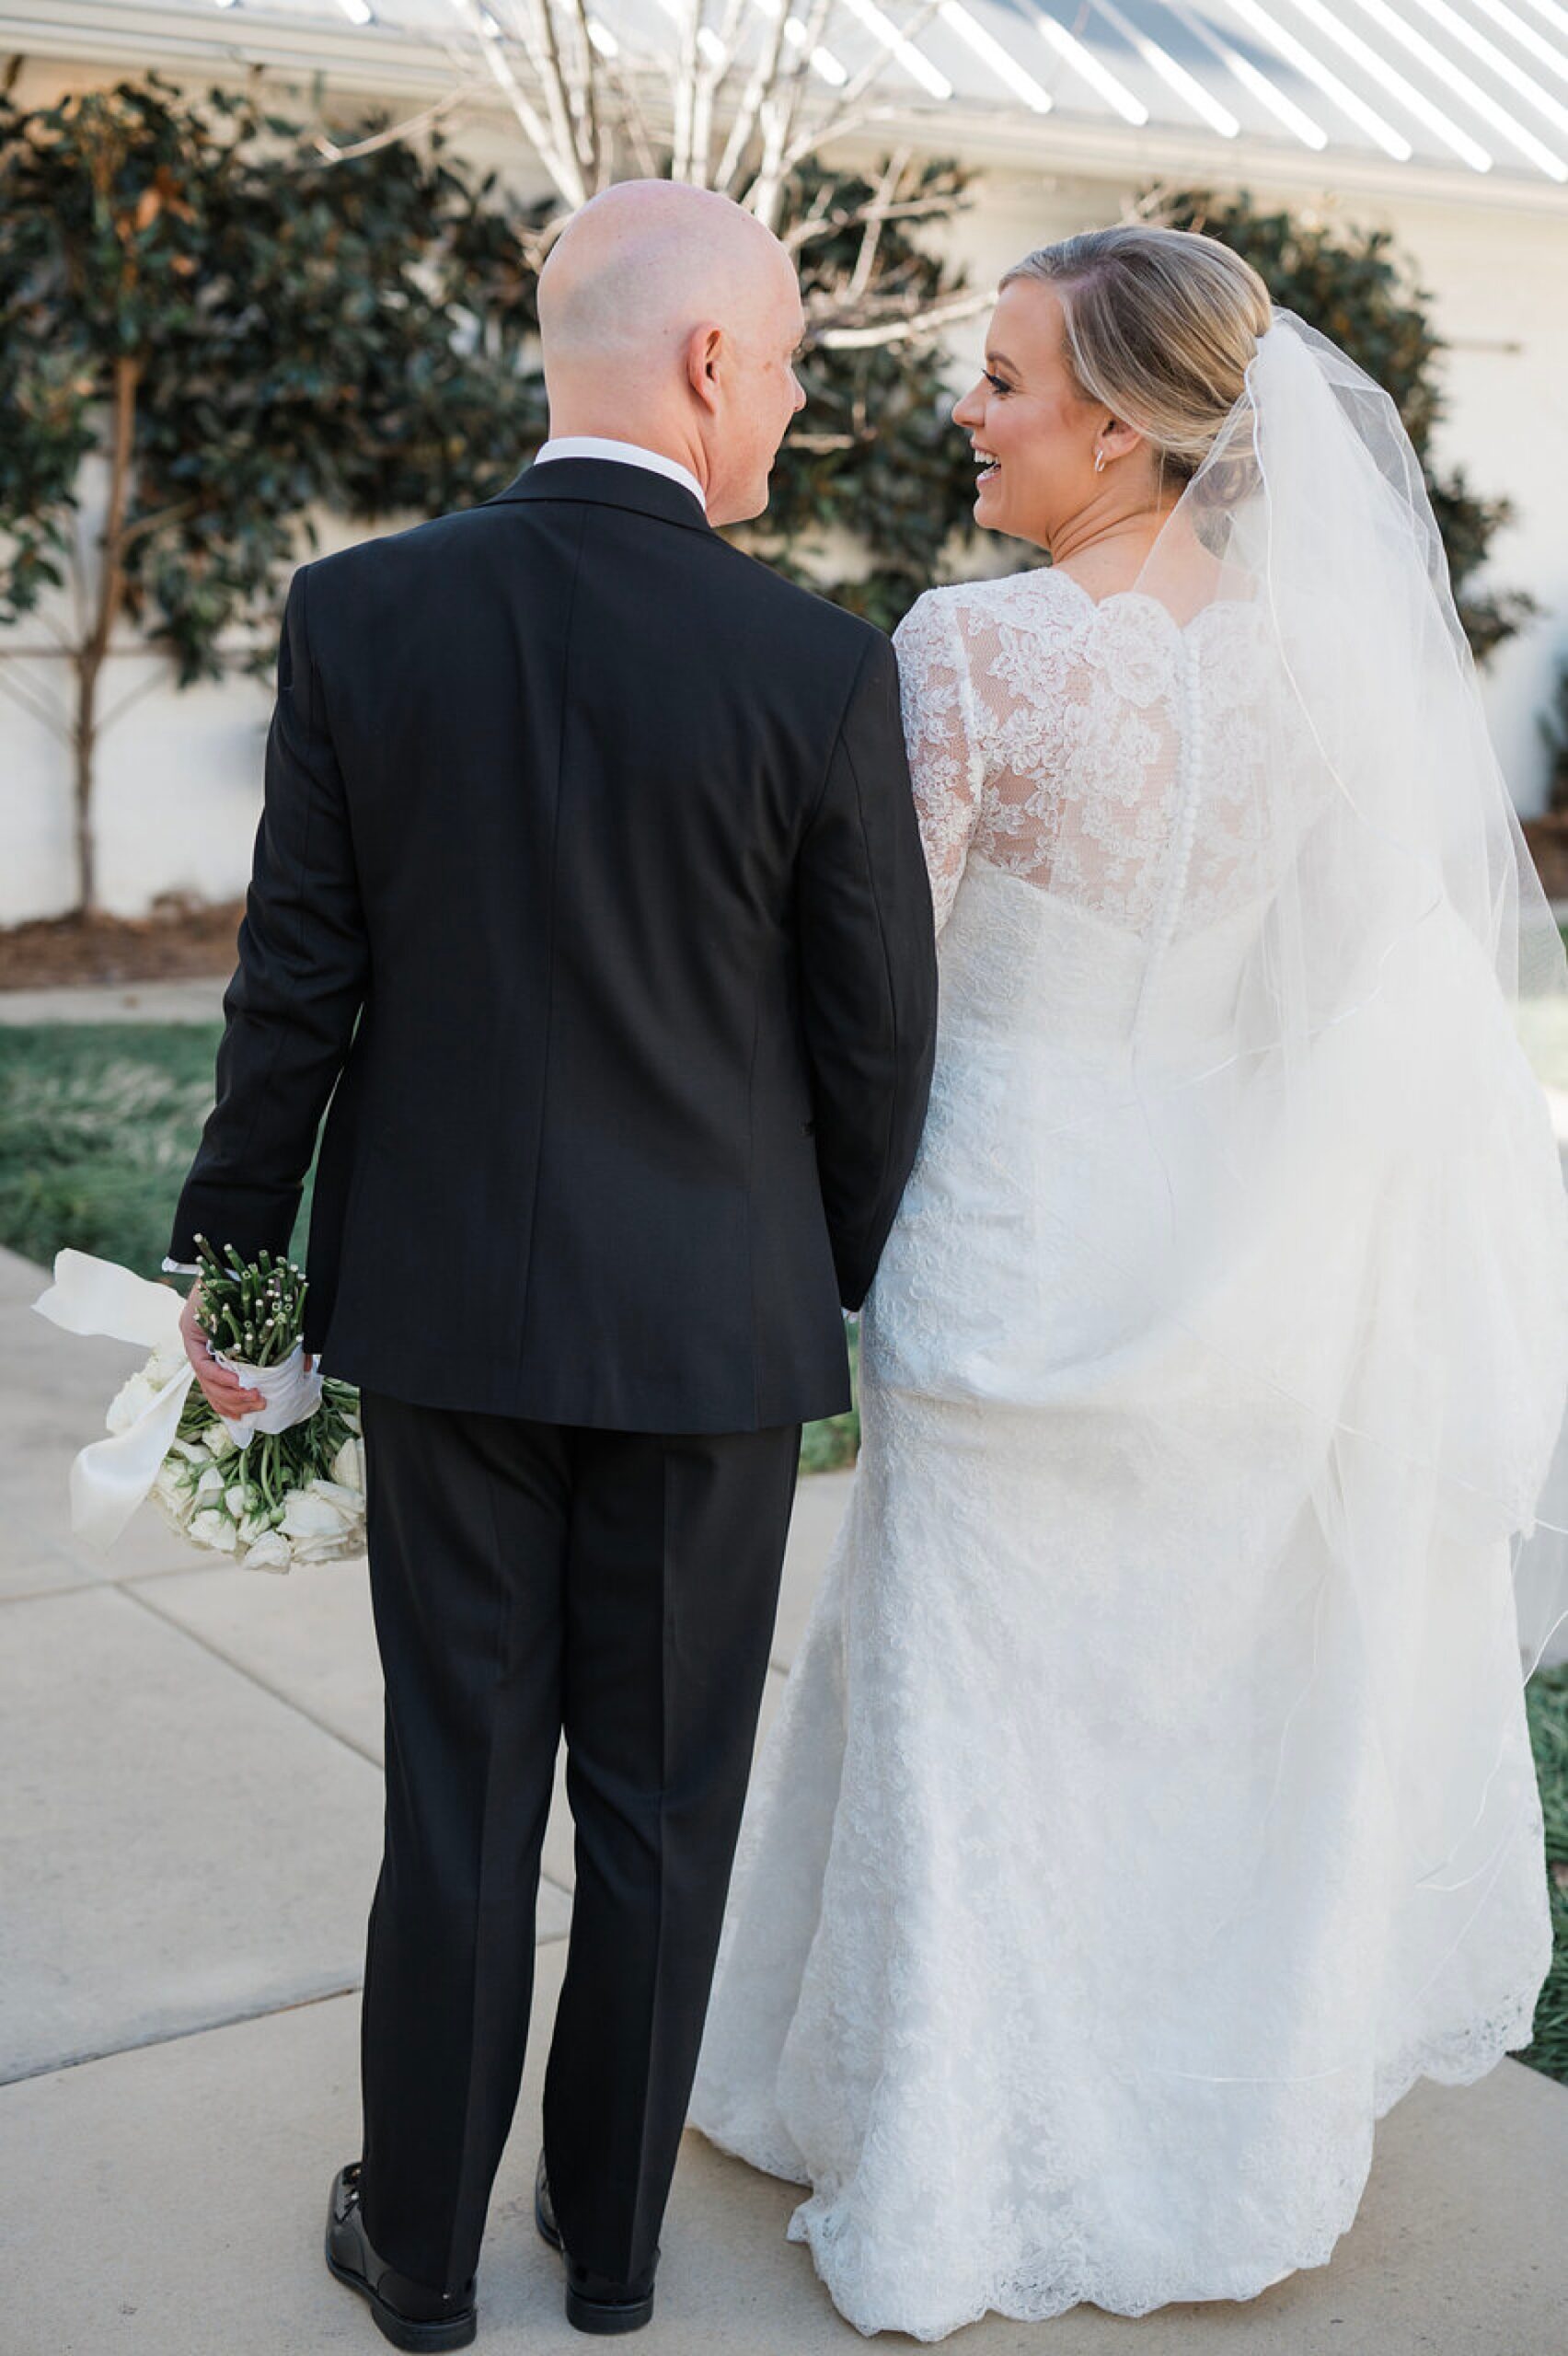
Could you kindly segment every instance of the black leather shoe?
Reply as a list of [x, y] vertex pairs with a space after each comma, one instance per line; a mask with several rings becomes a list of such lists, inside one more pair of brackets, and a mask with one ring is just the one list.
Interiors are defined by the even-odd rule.
[[565, 2311], [568, 2321], [580, 2331], [602, 2335], [628, 2332], [645, 2326], [653, 2313], [653, 2268], [640, 2283], [617, 2283], [581, 2266], [566, 2253], [551, 2200], [543, 2153], [537, 2164], [535, 2194], [536, 2223], [540, 2235], [564, 2257], [567, 2279]]
[[465, 2348], [476, 2339], [477, 2319], [472, 2280], [461, 2292], [445, 2293], [425, 2288], [384, 2263], [365, 2233], [361, 2204], [361, 2163], [352, 2163], [340, 2169], [332, 2185], [326, 2234], [325, 2260], [333, 2276], [365, 2298], [380, 2332], [398, 2349], [414, 2351], [442, 2351]]

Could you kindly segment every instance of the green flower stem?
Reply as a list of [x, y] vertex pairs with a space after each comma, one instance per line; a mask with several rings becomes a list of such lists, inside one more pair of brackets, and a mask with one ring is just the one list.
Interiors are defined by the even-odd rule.
[[[232, 1246], [219, 1258], [205, 1239], [197, 1238], [202, 1275], [202, 1325], [214, 1342], [258, 1367], [281, 1363], [301, 1341], [307, 1281], [295, 1264], [263, 1252], [253, 1265], [243, 1263]], [[282, 1521], [287, 1494], [328, 1478], [346, 1441], [360, 1437], [358, 1392], [352, 1385], [327, 1377], [317, 1414], [283, 1433], [254, 1435], [228, 1484], [240, 1484], [246, 1511], [276, 1527]], [[197, 1440], [212, 1430], [216, 1420], [198, 1388], [190, 1393], [179, 1435]]]

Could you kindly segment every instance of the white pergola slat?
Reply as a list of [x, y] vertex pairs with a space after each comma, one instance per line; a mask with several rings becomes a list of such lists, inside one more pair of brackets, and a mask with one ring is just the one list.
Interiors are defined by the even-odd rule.
[[[1186, 167], [1220, 173], [1313, 161], [1320, 177], [1392, 175], [1544, 199], [1568, 186], [1568, 10], [1554, 0], [943, 0], [917, 28], [912, 0], [839, 0], [810, 63], [824, 97], [854, 73], [892, 27], [911, 29], [886, 66], [884, 98], [931, 147], [1028, 142], [1110, 161], [1119, 142], [1133, 171], [1177, 153]], [[432, 63], [461, 31], [451, 0], [0, 0], [0, 48], [43, 54], [292, 64], [387, 90], [431, 79]], [[678, 39], [684, 0], [590, 0], [594, 45], [630, 68], [654, 65]], [[793, 46], [804, 43], [805, 0], [750, 0], [759, 43], [783, 5]], [[490, 0], [499, 32], [514, 0]]]

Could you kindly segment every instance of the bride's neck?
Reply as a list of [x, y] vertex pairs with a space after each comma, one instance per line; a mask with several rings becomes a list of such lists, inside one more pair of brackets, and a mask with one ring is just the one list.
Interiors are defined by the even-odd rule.
[[1135, 581], [1176, 503], [1172, 500], [1109, 517], [1090, 510], [1067, 520], [1045, 543], [1054, 566], [1064, 566], [1088, 588], [1129, 586]]

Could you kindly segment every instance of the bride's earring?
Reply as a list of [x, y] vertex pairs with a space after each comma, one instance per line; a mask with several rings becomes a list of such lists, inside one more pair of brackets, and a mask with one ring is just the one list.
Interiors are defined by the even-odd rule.
[[1102, 447], [1097, 449], [1094, 461], [1094, 470], [1097, 475], [1102, 474], [1105, 464], [1105, 453]]

